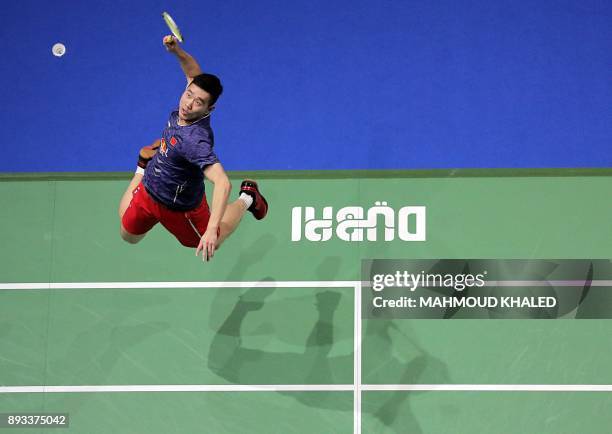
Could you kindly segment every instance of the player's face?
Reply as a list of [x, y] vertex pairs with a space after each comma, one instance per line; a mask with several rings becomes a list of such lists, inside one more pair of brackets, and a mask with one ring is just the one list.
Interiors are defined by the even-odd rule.
[[182, 120], [187, 122], [194, 121], [201, 118], [210, 112], [213, 108], [209, 103], [211, 97], [209, 93], [203, 90], [194, 84], [190, 84], [184, 92], [181, 97], [179, 105], [179, 118]]

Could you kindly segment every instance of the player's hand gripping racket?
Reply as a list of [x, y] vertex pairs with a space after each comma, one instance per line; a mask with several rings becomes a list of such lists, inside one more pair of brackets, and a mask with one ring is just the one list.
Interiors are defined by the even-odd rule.
[[176, 23], [173, 19], [168, 13], [164, 11], [162, 14], [162, 16], [168, 27], [174, 36], [175, 37], [177, 38], [179, 42], [183, 43], [184, 39]]

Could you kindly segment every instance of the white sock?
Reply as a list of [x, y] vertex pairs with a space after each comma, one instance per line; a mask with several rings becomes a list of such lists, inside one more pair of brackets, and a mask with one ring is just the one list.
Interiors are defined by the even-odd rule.
[[137, 167], [135, 174], [140, 174], [144, 175], [145, 171], [142, 167], [138, 166]]
[[245, 193], [241, 193], [240, 197], [239, 195], [239, 200], [242, 200], [246, 205], [248, 210], [249, 207], [250, 208], [253, 202], [253, 197]]

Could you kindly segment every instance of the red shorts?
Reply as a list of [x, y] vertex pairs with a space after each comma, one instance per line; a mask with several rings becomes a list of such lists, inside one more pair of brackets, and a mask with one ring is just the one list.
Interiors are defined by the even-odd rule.
[[141, 235], [149, 231], [153, 226], [159, 222], [185, 246], [196, 248], [207, 227], [210, 216], [210, 213], [205, 194], [198, 208], [186, 212], [172, 210], [156, 201], [150, 196], [141, 182], [133, 192], [133, 197], [122, 219], [123, 228], [132, 235]]

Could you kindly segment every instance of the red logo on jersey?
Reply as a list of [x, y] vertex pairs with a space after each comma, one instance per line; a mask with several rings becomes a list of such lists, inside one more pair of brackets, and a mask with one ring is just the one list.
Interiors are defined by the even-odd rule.
[[177, 144], [177, 139], [173, 136], [172, 138], [171, 136], [170, 142], [171, 146], [175, 147], [174, 146]]
[[167, 149], [168, 151], [167, 145], [165, 139], [162, 138], [161, 140], [160, 153], [165, 156], [167, 157]]

